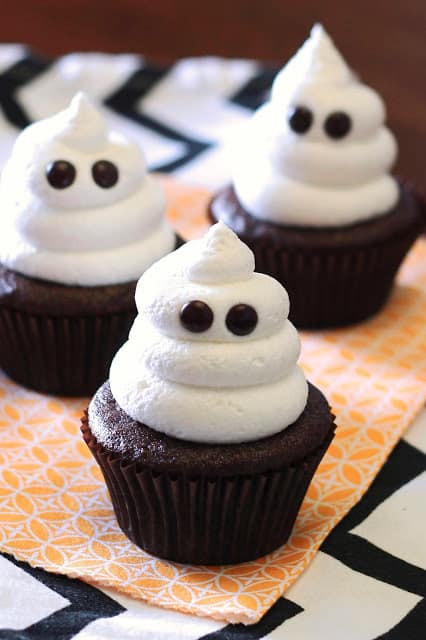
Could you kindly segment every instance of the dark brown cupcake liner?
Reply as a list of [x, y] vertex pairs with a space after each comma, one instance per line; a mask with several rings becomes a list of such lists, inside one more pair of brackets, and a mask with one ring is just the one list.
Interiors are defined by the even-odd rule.
[[263, 246], [259, 243], [247, 241], [255, 256], [256, 270], [271, 275], [284, 285], [290, 298], [290, 311], [289, 318], [298, 328], [317, 329], [343, 326], [357, 323], [367, 319], [379, 311], [385, 304], [391, 293], [396, 274], [402, 262], [418, 235], [418, 231], [407, 230], [407, 233], [396, 236], [385, 244], [372, 246], [359, 247], [343, 252], [339, 250], [317, 251], [313, 248], [304, 248], [279, 250]]
[[111, 498], [118, 524], [126, 536], [139, 547], [153, 555], [176, 562], [195, 564], [230, 564], [253, 560], [276, 549], [288, 540], [301, 504], [313, 475], [333, 438], [334, 430], [330, 431], [315, 451], [293, 465], [267, 472], [221, 477], [213, 477], [154, 471], [136, 461], [126, 461], [105, 449], [91, 433], [86, 414], [82, 421], [83, 437], [103, 473]]
[[268, 274], [280, 281], [287, 290], [290, 300], [290, 319], [298, 328], [317, 329], [344, 326], [362, 321], [373, 315], [383, 307], [391, 293], [396, 274], [405, 256], [426, 225], [426, 211], [425, 202], [416, 187], [406, 181], [400, 180], [401, 202], [392, 214], [392, 218], [385, 216], [349, 227], [322, 229], [288, 227], [258, 220], [243, 209], [231, 186], [223, 190], [212, 201], [208, 215], [213, 223], [222, 218], [251, 249], [255, 256], [256, 271]]
[[[108, 377], [110, 364], [116, 352], [126, 340], [136, 315], [135, 295], [136, 281], [119, 284], [92, 287], [70, 286], [28, 277], [8, 269], [0, 264], [0, 365], [9, 376], [18, 383], [40, 392], [66, 396], [91, 396]], [[183, 239], [176, 235], [176, 249], [184, 243]]]
[[105, 315], [81, 316], [51, 316], [31, 314], [21, 310], [13, 309], [0, 305], [0, 365], [8, 376], [18, 383], [32, 389], [40, 392], [66, 396], [83, 396], [92, 395], [101, 384], [108, 378], [110, 363], [116, 352], [126, 339], [136, 314], [136, 308], [132, 311]]

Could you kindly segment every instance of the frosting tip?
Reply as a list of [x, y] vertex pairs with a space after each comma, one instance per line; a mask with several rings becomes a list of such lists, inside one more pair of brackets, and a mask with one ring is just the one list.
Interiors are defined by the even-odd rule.
[[305, 81], [316, 82], [320, 81], [327, 82], [346, 82], [351, 78], [352, 73], [346, 62], [334, 44], [334, 43], [321, 23], [315, 23], [310, 32], [310, 36], [277, 77], [278, 83], [280, 76], [282, 80], [292, 74], [297, 78], [304, 77]]
[[84, 92], [80, 92], [75, 94], [67, 108], [58, 115], [58, 125], [61, 121], [62, 132], [58, 131], [58, 136], [68, 145], [79, 149], [83, 151], [91, 151], [106, 144], [108, 132], [104, 116], [96, 107]]
[[93, 106], [91, 101], [85, 92], [81, 91], [80, 91], [75, 94], [71, 100], [70, 105], [71, 106], [78, 110], [79, 109], [87, 105]]
[[230, 243], [240, 242], [236, 235], [223, 221], [219, 221], [219, 222], [210, 227], [210, 228], [204, 237], [204, 241], [206, 245], [211, 247], [223, 245], [226, 245]]
[[310, 33], [310, 37], [313, 39], [319, 39], [325, 35], [326, 33], [324, 28], [322, 24], [318, 22], [316, 22], [312, 27]]
[[[195, 282], [215, 282], [236, 281], [250, 277], [254, 270], [254, 257], [251, 251], [225, 223], [219, 222], [210, 228], [203, 238], [198, 241], [198, 250], [189, 264], [187, 270], [188, 278]], [[226, 263], [227, 269], [222, 268]]]

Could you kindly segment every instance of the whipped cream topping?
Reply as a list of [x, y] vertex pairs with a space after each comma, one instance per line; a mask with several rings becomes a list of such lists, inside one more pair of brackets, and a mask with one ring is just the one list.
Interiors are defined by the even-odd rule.
[[387, 213], [397, 203], [399, 192], [396, 180], [388, 174], [395, 161], [397, 148], [393, 135], [385, 126], [385, 108], [382, 100], [376, 92], [362, 83], [347, 65], [322, 26], [315, 25], [308, 40], [277, 76], [274, 82], [270, 100], [256, 112], [235, 147], [233, 177], [236, 193], [243, 206], [256, 217], [282, 224], [301, 226], [339, 226], [352, 224]]
[[222, 223], [212, 232], [207, 232], [202, 240], [196, 241], [197, 251], [192, 253], [189, 257], [186, 272], [189, 281], [200, 283], [231, 282], [249, 279], [255, 267], [254, 254], [247, 246], [241, 243], [241, 246], [235, 244], [235, 235]]
[[165, 220], [165, 197], [161, 185], [147, 173], [145, 160], [139, 146], [109, 128], [103, 114], [82, 94], [77, 94], [66, 110], [29, 126], [20, 134], [2, 174], [0, 185], [0, 198], [2, 214], [2, 235], [0, 241], [0, 261], [9, 268], [30, 276], [69, 285], [96, 286], [134, 281], [156, 260], [173, 250], [176, 236]]
[[[192, 241], [160, 260], [144, 273], [137, 286], [136, 299], [139, 314], [130, 332], [129, 339], [116, 355], [111, 366], [110, 381], [112, 393], [121, 408], [134, 419], [173, 437], [207, 443], [232, 443], [256, 440], [273, 434], [292, 424], [305, 409], [307, 397], [307, 382], [297, 362], [300, 350], [300, 342], [296, 330], [288, 320], [289, 302], [285, 289], [272, 277], [254, 272], [253, 253], [222, 223], [217, 223], [201, 239]], [[93, 419], [94, 435], [101, 440], [105, 435]]]

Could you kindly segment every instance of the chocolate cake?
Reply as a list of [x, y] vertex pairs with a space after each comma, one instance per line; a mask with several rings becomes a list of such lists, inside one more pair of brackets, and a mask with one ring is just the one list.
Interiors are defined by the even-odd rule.
[[268, 276], [254, 272], [254, 255], [222, 222], [213, 226], [203, 238], [191, 242], [154, 264], [140, 279], [135, 293], [139, 314], [126, 341], [111, 363], [109, 380], [96, 392], [82, 421], [82, 433], [105, 478], [119, 526], [130, 539], [147, 552], [175, 561], [199, 564], [223, 564], [252, 560], [273, 550], [287, 541], [313, 474], [333, 437], [335, 424], [327, 401], [319, 390], [309, 383], [297, 363], [301, 344], [294, 326], [287, 320], [289, 304], [285, 288]]
[[298, 328], [320, 329], [343, 326], [366, 320], [381, 309], [389, 297], [397, 271], [405, 256], [426, 225], [425, 205], [412, 184], [399, 181], [390, 172], [397, 156], [397, 141], [386, 125], [386, 110], [383, 101], [376, 91], [362, 82], [345, 61], [322, 25], [316, 24], [304, 44], [275, 77], [269, 99], [249, 119], [234, 144], [232, 163], [232, 185], [219, 192], [211, 202], [209, 214], [212, 222], [224, 221], [255, 253], [256, 269], [278, 279], [287, 289], [291, 299], [290, 318]]
[[[103, 441], [108, 445], [97, 445], [106, 452], [119, 454], [124, 466], [135, 461], [139, 469], [148, 468], [155, 472], [179, 473], [191, 477], [201, 475], [208, 477], [244, 475], [250, 474], [255, 470], [260, 473], [277, 470], [294, 465], [321, 448], [331, 439], [335, 426], [326, 400], [318, 388], [310, 384], [307, 402], [305, 409], [296, 422], [279, 433], [263, 439], [240, 444], [204, 444], [171, 437], [134, 420], [121, 409], [111, 392], [109, 380], [99, 388], [92, 401], [92, 414], [98, 422], [98, 427], [104, 431]], [[87, 417], [83, 421], [90, 431], [90, 425]]]
[[145, 159], [139, 146], [111, 128], [101, 112], [82, 94], [77, 94], [65, 110], [29, 126], [19, 135], [1, 176], [0, 203], [2, 211], [2, 232], [0, 236], [0, 367], [17, 382], [38, 391], [62, 395], [91, 395], [106, 378], [113, 355], [125, 340], [136, 313], [134, 294], [137, 278], [156, 260], [174, 250], [181, 242], [165, 219], [166, 205], [164, 190], [156, 178], [148, 174]]
[[178, 562], [198, 564], [225, 564], [241, 562], [265, 555], [286, 542], [313, 474], [333, 438], [335, 426], [327, 401], [318, 389], [310, 384], [306, 409], [294, 424], [269, 438], [244, 444], [208, 445], [171, 438], [131, 419], [118, 405], [111, 393], [109, 383], [104, 383], [93, 399], [92, 412], [111, 438], [111, 444], [107, 449], [92, 435], [87, 413], [82, 422], [82, 432], [85, 441], [101, 468], [110, 493], [117, 521], [125, 534], [137, 545], [151, 554]]

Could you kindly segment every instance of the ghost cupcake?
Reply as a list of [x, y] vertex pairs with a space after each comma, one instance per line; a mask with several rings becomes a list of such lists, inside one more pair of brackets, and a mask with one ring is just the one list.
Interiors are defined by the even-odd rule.
[[83, 436], [103, 472], [120, 527], [133, 542], [150, 553], [179, 562], [217, 564], [239, 562], [259, 557], [287, 542], [299, 508], [313, 474], [334, 435], [334, 422], [327, 401], [318, 389], [308, 383], [297, 362], [301, 345], [295, 328], [288, 320], [289, 300], [285, 289], [272, 277], [254, 272], [254, 254], [221, 222], [211, 228], [204, 238], [190, 242], [154, 265], [140, 278], [136, 292], [138, 314], [127, 341], [112, 361], [109, 380], [96, 393], [83, 420]]
[[165, 198], [161, 185], [147, 173], [145, 160], [138, 146], [111, 129], [102, 114], [80, 93], [63, 112], [27, 127], [19, 136], [2, 174], [0, 188], [2, 227], [0, 242], [0, 366], [16, 381], [39, 391], [67, 395], [86, 395], [92, 393], [107, 377], [111, 359], [126, 337], [136, 314], [134, 295], [137, 278], [155, 261], [174, 249], [178, 238], [165, 220]]
[[322, 27], [316, 24], [310, 37], [275, 79], [270, 100], [256, 112], [236, 145], [233, 161], [233, 184], [215, 196], [209, 209], [213, 221], [224, 220], [255, 252], [257, 269], [276, 277], [288, 290], [292, 303], [290, 318], [299, 327], [317, 328], [343, 325], [363, 320], [378, 311], [388, 298], [397, 271], [405, 255], [425, 225], [424, 209], [412, 189], [389, 174], [398, 151], [395, 139], [385, 125], [385, 107], [379, 95], [360, 81], [347, 65]]

